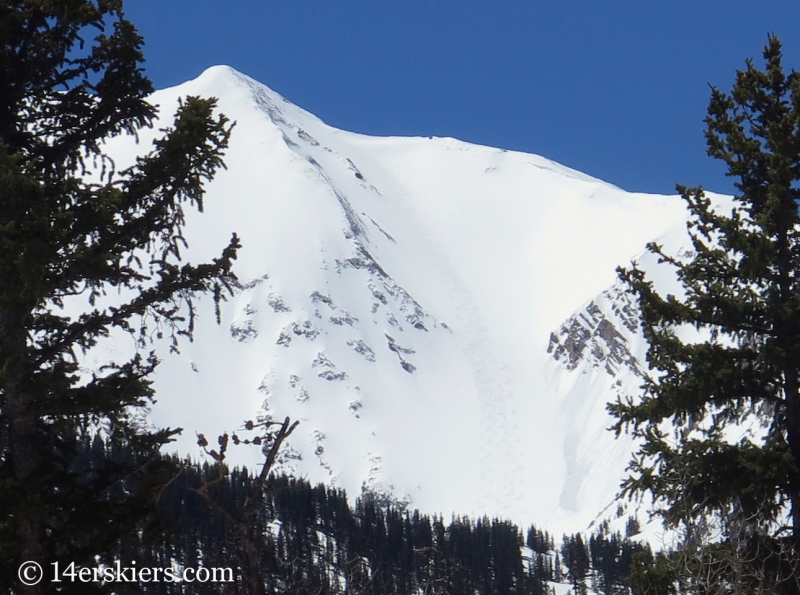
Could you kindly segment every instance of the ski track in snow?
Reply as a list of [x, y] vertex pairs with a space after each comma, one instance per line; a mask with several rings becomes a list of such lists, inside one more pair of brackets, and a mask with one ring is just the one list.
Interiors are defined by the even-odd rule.
[[[480, 458], [479, 462], [480, 494], [474, 510], [480, 513], [500, 510], [510, 518], [520, 518], [524, 513], [523, 499], [525, 494], [523, 452], [517, 413], [513, 404], [513, 395], [510, 389], [511, 380], [506, 373], [506, 365], [497, 358], [491, 347], [490, 334], [483, 318], [471, 295], [449, 262], [446, 252], [428, 235], [421, 232], [422, 227], [415, 213], [403, 201], [394, 201], [393, 207], [402, 212], [406, 221], [417, 222], [413, 226], [415, 243], [424, 247], [426, 253], [432, 255], [439, 277], [448, 288], [447, 294], [455, 305], [453, 312], [457, 323], [453, 325], [470, 365], [478, 393], [478, 406], [480, 418]], [[283, 132], [285, 140], [299, 156], [305, 159], [319, 177], [331, 190], [340, 204], [354, 236], [364, 238], [368, 244], [365, 224], [354, 210], [346, 194], [325, 171], [312, 153], [329, 153], [342, 162], [355, 166], [352, 159], [320, 143], [312, 136], [286, 120], [280, 108], [255, 85], [246, 78], [241, 78], [252, 94], [255, 101]], [[305, 146], [299, 145], [288, 139], [287, 131], [297, 133]], [[371, 190], [382, 196], [378, 188], [371, 186]]]
[[403, 201], [396, 201], [393, 206], [404, 214], [405, 220], [417, 223], [412, 226], [415, 244], [423, 247], [426, 253], [434, 257], [429, 260], [436, 265], [438, 276], [448, 288], [447, 295], [455, 305], [453, 312], [456, 322], [452, 326], [463, 346], [463, 352], [469, 360], [478, 392], [478, 403], [481, 421], [480, 430], [480, 453], [479, 470], [481, 490], [475, 509], [479, 513], [500, 509], [510, 518], [520, 518], [523, 510], [522, 503], [525, 491], [522, 476], [524, 468], [522, 446], [519, 434], [520, 430], [512, 401], [513, 395], [509, 388], [510, 379], [505, 373], [505, 364], [499, 362], [492, 351], [488, 330], [472, 297], [451, 265], [445, 251], [428, 235], [421, 232], [422, 227], [415, 214]]
[[483, 492], [479, 505], [480, 509], [491, 509], [495, 501], [509, 518], [519, 518], [522, 510], [521, 506], [524, 490], [522, 478], [523, 467], [521, 444], [516, 412], [511, 401], [512, 394], [508, 387], [510, 380], [504, 373], [505, 365], [496, 361], [490, 347], [485, 327], [476, 308], [470, 303], [462, 302], [456, 313], [465, 311], [467, 323], [464, 328], [466, 339], [471, 340], [465, 351], [474, 367], [474, 375], [479, 392], [481, 419], [481, 476]]

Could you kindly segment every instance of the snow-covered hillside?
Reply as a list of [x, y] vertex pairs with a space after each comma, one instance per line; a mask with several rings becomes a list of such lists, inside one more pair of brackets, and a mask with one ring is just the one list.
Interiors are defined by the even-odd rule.
[[[217, 96], [220, 110], [237, 123], [226, 158], [227, 168], [209, 185], [204, 215], [190, 215], [187, 230], [191, 261], [215, 257], [235, 230], [244, 243], [236, 269], [243, 288], [223, 308], [223, 324], [216, 327], [211, 306], [204, 308], [195, 341], [164, 361], [155, 377], [159, 400], [151, 415], [155, 424], [185, 427], [179, 449], [196, 456], [195, 431], [214, 436], [260, 414], [299, 419], [288, 467], [314, 481], [330, 481], [354, 494], [369, 488], [430, 512], [496, 515], [558, 531], [582, 529], [613, 500], [631, 448], [627, 440], [613, 440], [604, 405], [618, 393], [637, 390], [642, 349], [633, 304], [616, 283], [615, 266], [628, 263], [650, 240], [682, 233], [685, 211], [679, 198], [630, 193], [538, 156], [473, 145], [449, 138], [375, 138], [334, 129], [259, 83], [227, 67], [213, 67], [192, 82], [156, 93], [152, 99], [168, 117], [184, 95]], [[147, 148], [152, 133], [108, 143], [119, 169]], [[240, 448], [233, 454], [241, 462], [256, 463], [260, 453]]]

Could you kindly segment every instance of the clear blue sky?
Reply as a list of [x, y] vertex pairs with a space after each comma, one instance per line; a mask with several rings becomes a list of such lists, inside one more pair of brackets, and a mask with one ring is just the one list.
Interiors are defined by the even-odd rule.
[[770, 31], [784, 42], [785, 65], [800, 69], [800, 0], [790, 0], [126, 0], [126, 13], [144, 35], [147, 72], [159, 89], [191, 79], [213, 64], [227, 64], [262, 82], [335, 127], [373, 135], [451, 136], [470, 142], [536, 153], [633, 191], [672, 193], [677, 182], [731, 193], [732, 187], [722, 165], [706, 157], [703, 124], [711, 84], [729, 91], [736, 71], [747, 57], [759, 58]]

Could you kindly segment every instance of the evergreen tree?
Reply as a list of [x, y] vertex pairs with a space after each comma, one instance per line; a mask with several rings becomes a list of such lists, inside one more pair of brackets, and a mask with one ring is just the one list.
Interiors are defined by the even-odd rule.
[[783, 72], [779, 39], [771, 36], [763, 53], [767, 68], [762, 72], [750, 61], [739, 71], [731, 94], [713, 88], [706, 123], [709, 155], [725, 163], [738, 191], [730, 207], [715, 206], [700, 188], [677, 187], [691, 212], [688, 228], [692, 243], [691, 254], [669, 255], [656, 244], [648, 247], [664, 266], [672, 266], [682, 287], [678, 295], [663, 295], [639, 267], [619, 271], [640, 300], [650, 368], [641, 398], [619, 400], [609, 408], [616, 419], [616, 431], [630, 430], [643, 441], [631, 464], [632, 474], [623, 485], [626, 495], [649, 492], [667, 525], [686, 532], [680, 556], [680, 573], [694, 592], [714, 593], [763, 592], [800, 593], [800, 215], [800, 74]]
[[[3, 0], [0, 4], [0, 511], [0, 592], [42, 593], [55, 586], [24, 587], [16, 584], [18, 564], [29, 559], [47, 568], [54, 561], [94, 566], [97, 556], [107, 555], [121, 536], [135, 529], [154, 502], [154, 486], [161, 482], [154, 456], [177, 430], [150, 431], [137, 422], [137, 415], [154, 395], [148, 379], [158, 362], [146, 345], [151, 334], [165, 334], [175, 347], [178, 337], [191, 335], [194, 318], [193, 297], [210, 291], [218, 302], [228, 287], [238, 242], [235, 235], [218, 260], [195, 266], [182, 262], [184, 207], [202, 208], [203, 184], [220, 167], [231, 129], [224, 116], [214, 116], [214, 99], [187, 98], [180, 106], [173, 125], [134, 166], [118, 173], [103, 152], [104, 140], [150, 126], [156, 111], [144, 99], [153, 89], [142, 71], [141, 39], [122, 13], [121, 0]], [[89, 374], [79, 368], [79, 355], [113, 332], [133, 334], [140, 353]], [[108, 441], [103, 457], [81, 458], [81, 450], [98, 431]], [[98, 585], [61, 583], [62, 592], [89, 592]], [[77, 304], [82, 304], [82, 314], [72, 314]]]
[[571, 536], [565, 535], [562, 540], [561, 554], [561, 558], [569, 579], [573, 586], [576, 593], [587, 593], [586, 579], [590, 570], [590, 560], [589, 553], [580, 534], [577, 533]]

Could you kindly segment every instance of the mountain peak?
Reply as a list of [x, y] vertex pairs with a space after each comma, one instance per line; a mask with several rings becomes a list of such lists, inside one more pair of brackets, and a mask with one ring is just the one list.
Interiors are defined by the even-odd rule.
[[[187, 214], [188, 259], [213, 259], [235, 230], [244, 244], [235, 268], [242, 285], [222, 309], [222, 326], [214, 325], [213, 308], [202, 308], [195, 339], [176, 356], [165, 355], [154, 379], [159, 401], [152, 411], [155, 425], [187, 428], [177, 447], [195, 454], [194, 432], [216, 435], [236, 430], [245, 418], [290, 416], [301, 421], [283, 461], [284, 469], [343, 487], [354, 497], [365, 489], [431, 512], [511, 517], [520, 523], [556, 521], [550, 530], [582, 529], [614, 497], [630, 451], [604, 430], [611, 424], [604, 407], [620, 388], [641, 383], [620, 366], [569, 366], [547, 354], [552, 332], [573, 355], [604, 349], [615, 358], [623, 338], [635, 345], [627, 330], [610, 328], [620, 317], [605, 311], [583, 324], [584, 304], [613, 309], [616, 301], [599, 295], [615, 282], [614, 270], [687, 216], [679, 197], [633, 195], [541, 157], [447, 139], [373, 137], [336, 130], [262, 84], [228, 66], [215, 66], [183, 85], [154, 94], [166, 118], [183, 95], [218, 96], [220, 111], [236, 122], [225, 158], [226, 166], [208, 186], [204, 215]], [[141, 150], [130, 137], [108, 147], [117, 162]], [[252, 467], [261, 453], [244, 449], [230, 455]]]
[[253, 117], [262, 117], [266, 115], [275, 125], [316, 126], [325, 126], [319, 118], [299, 107], [266, 85], [227, 65], [216, 65], [208, 68], [195, 78], [179, 85], [158, 91], [152, 95], [151, 101], [171, 110], [179, 97], [190, 95], [218, 98], [220, 110], [230, 118], [249, 126]]

